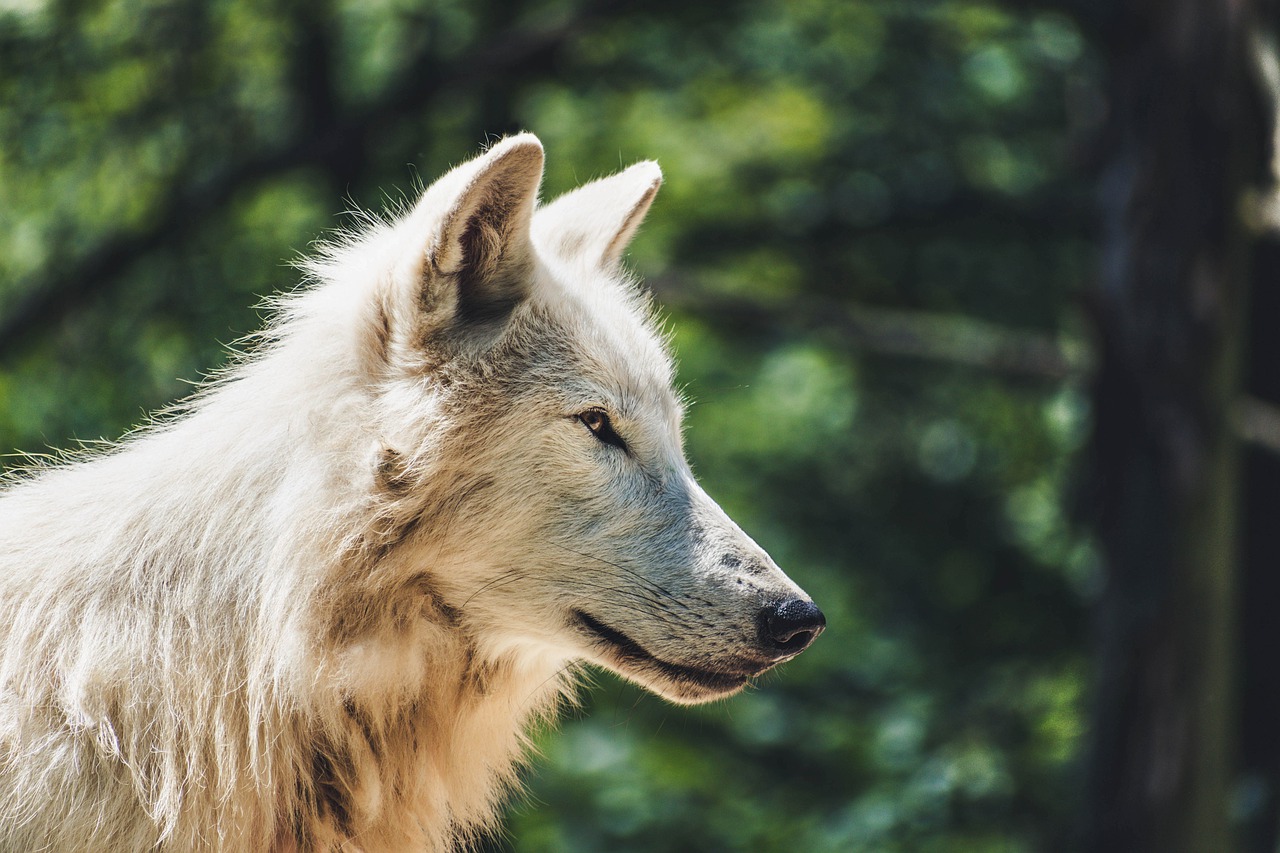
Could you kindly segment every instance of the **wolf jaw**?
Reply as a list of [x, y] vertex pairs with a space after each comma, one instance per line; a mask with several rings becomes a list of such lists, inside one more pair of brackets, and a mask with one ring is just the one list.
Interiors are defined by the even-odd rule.
[[287, 298], [258, 350], [187, 404], [181, 414], [100, 455], [24, 477], [0, 491], [0, 849], [335, 849], [443, 851], [490, 825], [524, 751], [524, 730], [564, 697], [575, 661], [598, 663], [678, 703], [719, 699], [806, 647], [824, 628], [818, 609], [696, 484], [684, 459], [672, 369], [646, 299], [620, 269], [620, 258], [654, 198], [662, 177], [655, 163], [642, 163], [538, 206], [543, 154], [537, 139], [525, 133], [505, 140], [436, 181], [408, 213], [346, 239], [310, 264], [311, 286]]
[[574, 610], [571, 614], [582, 629], [603, 645], [602, 655], [611, 669], [632, 678], [673, 701], [692, 703], [731, 695], [742, 689], [750, 678], [772, 667], [776, 662], [754, 662], [730, 663], [718, 669], [701, 668], [671, 663], [657, 658], [629, 636], [604, 624], [584, 611]]

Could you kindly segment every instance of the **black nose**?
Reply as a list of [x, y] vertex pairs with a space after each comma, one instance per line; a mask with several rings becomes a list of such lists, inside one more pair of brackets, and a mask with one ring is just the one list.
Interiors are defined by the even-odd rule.
[[761, 641], [767, 648], [789, 655], [798, 653], [807, 647], [826, 627], [825, 617], [813, 602], [805, 599], [793, 598], [766, 605], [758, 615]]

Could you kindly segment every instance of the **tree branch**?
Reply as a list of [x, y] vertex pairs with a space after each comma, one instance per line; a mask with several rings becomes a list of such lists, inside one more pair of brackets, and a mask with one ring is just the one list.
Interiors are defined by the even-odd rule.
[[537, 30], [509, 29], [473, 50], [444, 64], [425, 52], [407, 67], [405, 73], [376, 100], [344, 115], [333, 115], [323, 128], [300, 123], [293, 135], [274, 147], [231, 160], [223, 168], [199, 183], [176, 187], [155, 208], [143, 228], [108, 235], [89, 250], [45, 272], [41, 279], [17, 287], [20, 296], [0, 321], [0, 360], [15, 356], [38, 330], [56, 323], [87, 295], [111, 292], [119, 276], [144, 255], [164, 245], [172, 245], [199, 229], [240, 191], [300, 167], [325, 164], [400, 115], [422, 111], [427, 104], [446, 91], [453, 94], [511, 74], [548, 57], [580, 31], [584, 24], [614, 5], [606, 0], [579, 12], [576, 18]]
[[705, 294], [698, 287], [666, 277], [649, 282], [663, 303], [694, 313], [761, 330], [780, 329], [822, 337], [839, 347], [973, 367], [994, 373], [1050, 380], [1061, 380], [1085, 375], [1092, 367], [1092, 353], [1086, 342], [1031, 330], [1016, 329], [956, 314], [881, 308], [810, 296], [790, 298], [784, 308], [743, 298]]
[[[784, 310], [745, 298], [708, 295], [697, 287], [667, 276], [649, 282], [662, 303], [682, 310], [760, 332], [780, 330], [824, 337], [841, 348], [964, 366], [995, 374], [1051, 381], [1082, 379], [1094, 369], [1095, 355], [1087, 341], [1067, 336], [1013, 328], [956, 314], [881, 308], [810, 297], [789, 300]], [[1280, 406], [1243, 394], [1237, 399], [1231, 419], [1237, 439], [1280, 457]]]

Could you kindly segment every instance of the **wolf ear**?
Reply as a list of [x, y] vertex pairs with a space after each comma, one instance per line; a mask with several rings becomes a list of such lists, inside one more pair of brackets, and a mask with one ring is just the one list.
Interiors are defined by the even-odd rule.
[[543, 148], [532, 133], [505, 138], [482, 155], [451, 170], [427, 189], [405, 222], [411, 248], [403, 254], [394, 277], [405, 298], [399, 299], [403, 313], [416, 314], [408, 325], [421, 342], [444, 335], [454, 341], [496, 331], [515, 305], [527, 296], [533, 258], [530, 229], [543, 169]]
[[594, 266], [607, 269], [614, 267], [639, 227], [662, 182], [662, 173], [657, 163], [644, 160], [617, 174], [588, 183], [557, 198], [554, 202], [537, 210], [533, 224], [534, 238], [541, 247], [564, 261], [583, 259]]

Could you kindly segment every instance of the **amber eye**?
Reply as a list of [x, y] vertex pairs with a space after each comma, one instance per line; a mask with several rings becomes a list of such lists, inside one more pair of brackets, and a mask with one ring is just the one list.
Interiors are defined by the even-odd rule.
[[591, 432], [602, 443], [617, 447], [625, 451], [628, 449], [626, 444], [614, 429], [608, 414], [601, 409], [593, 408], [581, 413], [577, 417]]

